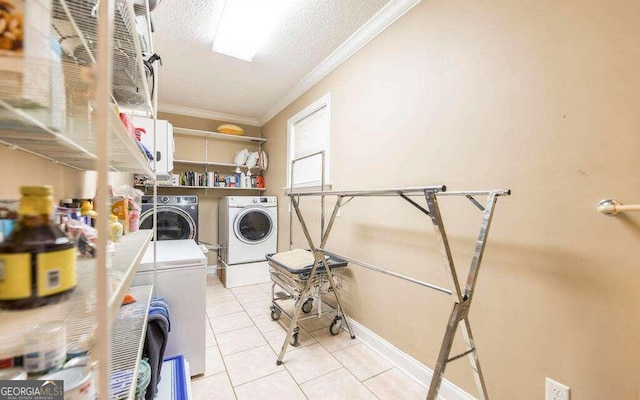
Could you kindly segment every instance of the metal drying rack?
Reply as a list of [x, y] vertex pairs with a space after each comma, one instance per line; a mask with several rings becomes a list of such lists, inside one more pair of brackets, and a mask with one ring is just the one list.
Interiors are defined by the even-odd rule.
[[[401, 188], [346, 191], [324, 191], [324, 152], [318, 152], [292, 161], [290, 190], [288, 195], [310, 249], [314, 256], [314, 262], [310, 272], [310, 277], [314, 277], [320, 264], [325, 262], [325, 255], [341, 258], [349, 262], [371, 270], [389, 275], [453, 296], [453, 307], [447, 325], [427, 395], [427, 400], [436, 400], [447, 363], [468, 356], [481, 400], [488, 400], [488, 395], [469, 321], [469, 312], [491, 223], [498, 197], [511, 195], [511, 191], [507, 189], [500, 189], [477, 191], [448, 191], [444, 185]], [[340, 208], [356, 197], [381, 197], [383, 196], [397, 196], [403, 199], [429, 217], [433, 226], [443, 259], [444, 265], [452, 281], [453, 291], [430, 283], [421, 281], [365, 262], [329, 252], [324, 248], [332, 229]], [[482, 212], [482, 219], [465, 287], [461, 288], [457, 275], [452, 254], [437, 199], [444, 196], [464, 196], [477, 208]], [[294, 175], [293, 171], [296, 160], [322, 155], [322, 178], [320, 191], [293, 192]], [[300, 209], [300, 198], [306, 196], [321, 196], [321, 237], [319, 246], [315, 245]], [[276, 364], [281, 364], [297, 324], [304, 302], [300, 301], [295, 304], [292, 320]], [[338, 313], [342, 315], [344, 324], [351, 337], [355, 338], [345, 314], [337, 286], [330, 268], [325, 266], [324, 270], [331, 285], [337, 304]], [[450, 356], [454, 338], [461, 322], [463, 326], [463, 334], [467, 349], [458, 355]], [[336, 202], [328, 222], [325, 227], [324, 218], [324, 199], [329, 196], [336, 197]], [[309, 279], [301, 295], [302, 300], [310, 292], [312, 279]], [[410, 198], [416, 196], [424, 196], [427, 206], [426, 208]], [[474, 197], [487, 196], [484, 205]]]

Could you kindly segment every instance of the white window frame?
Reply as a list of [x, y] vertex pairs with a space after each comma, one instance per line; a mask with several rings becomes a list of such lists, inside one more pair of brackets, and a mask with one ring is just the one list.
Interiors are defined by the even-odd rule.
[[[332, 185], [331, 184], [331, 108], [331, 93], [327, 93], [296, 114], [287, 121], [287, 175], [286, 179], [287, 185], [286, 189], [291, 189], [291, 162], [294, 152], [294, 125], [325, 107], [328, 111], [327, 116], [328, 131], [327, 132], [327, 147], [324, 149], [325, 153], [325, 187]], [[310, 183], [306, 184], [298, 184], [293, 188], [305, 188], [320, 187], [321, 183]]]

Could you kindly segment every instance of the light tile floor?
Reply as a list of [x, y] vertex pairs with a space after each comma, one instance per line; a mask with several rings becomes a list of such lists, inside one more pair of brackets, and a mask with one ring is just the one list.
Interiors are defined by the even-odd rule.
[[352, 340], [345, 330], [334, 336], [327, 331], [332, 319], [325, 317], [300, 321], [299, 346], [293, 347], [289, 346], [282, 365], [276, 365], [276, 360], [286, 334], [289, 322], [285, 315], [275, 322], [270, 317], [271, 284], [251, 285], [227, 290], [213, 273], [207, 277], [206, 373], [192, 380], [193, 400], [249, 400], [350, 399], [410, 400], [425, 398], [427, 390], [357, 339]]

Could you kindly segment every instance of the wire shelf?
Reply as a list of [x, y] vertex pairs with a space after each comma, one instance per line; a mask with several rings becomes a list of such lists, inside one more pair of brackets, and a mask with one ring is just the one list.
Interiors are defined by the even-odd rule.
[[95, 266], [94, 260], [79, 260], [77, 264], [77, 274], [78, 284], [67, 300], [58, 303], [24, 311], [14, 311], [0, 310], [0, 359], [18, 357], [23, 355], [23, 342], [25, 333], [34, 326], [49, 321], [64, 321], [67, 329], [67, 342], [81, 341], [82, 336], [92, 332], [96, 324], [95, 309]]
[[[59, 130], [48, 125], [45, 120], [51, 120], [54, 114], [41, 110], [24, 111], [0, 99], [0, 143], [32, 153], [62, 164], [81, 170], [96, 170], [96, 164], [94, 128], [92, 125], [90, 112], [86, 111], [83, 119], [70, 114], [64, 123], [65, 129]], [[125, 129], [115, 111], [111, 111], [109, 115], [110, 127], [109, 131], [110, 137], [109, 155], [111, 170], [121, 172], [140, 172], [153, 176], [153, 172], [150, 164], [135, 141]]]
[[[144, 70], [140, 37], [142, 36], [146, 46], [149, 47], [149, 41], [143, 37], [147, 36], [146, 30], [141, 24], [148, 22], [148, 18], [143, 7], [138, 7], [135, 12], [131, 1], [117, 0], [115, 4], [112, 44], [113, 57], [112, 76], [112, 94], [115, 102], [121, 106], [151, 112], [151, 99]], [[97, 49], [98, 29], [97, 6], [100, 2], [81, 0], [54, 0], [52, 27], [62, 48], [63, 58], [79, 65], [88, 66], [94, 65], [97, 58]]]
[[222, 140], [241, 142], [248, 142], [261, 145], [266, 142], [266, 139], [257, 137], [239, 135], [227, 134], [209, 131], [200, 130], [185, 128], [178, 127], [174, 127], [174, 134], [179, 134], [191, 136], [196, 136]]
[[110, 363], [110, 376], [111, 398], [116, 399], [135, 399], [136, 384], [146, 329], [149, 307], [153, 285], [141, 286], [131, 287], [129, 293], [136, 299], [135, 303], [120, 307], [118, 317], [114, 322], [112, 327]]
[[[239, 165], [232, 163], [215, 162], [207, 161], [196, 161], [190, 160], [174, 159], [174, 164], [196, 165], [197, 166], [211, 166], [227, 168], [235, 168], [248, 169], [247, 165]], [[261, 170], [261, 168], [257, 166], [255, 166], [250, 168], [253, 170]]]
[[[247, 188], [239, 187], [219, 187], [201, 186], [171, 185], [162, 185], [158, 184], [157, 187], [160, 188], [164, 188], [187, 189], [193, 189], [216, 190], [235, 190], [266, 191], [266, 188], [260, 188], [254, 187], [250, 188], [246, 187]], [[145, 189], [154, 187], [151, 185], [135, 185], [135, 187], [143, 188]]]
[[111, 275], [112, 283], [115, 287], [109, 302], [109, 308], [113, 316], [117, 315], [122, 300], [131, 284], [138, 267], [153, 236], [153, 230], [148, 229], [135, 232], [124, 235], [120, 241], [115, 243], [118, 260], [114, 259], [111, 270]]
[[[77, 263], [77, 279], [78, 283], [67, 299], [58, 303], [28, 310], [18, 311], [0, 310], [0, 360], [23, 355], [23, 341], [25, 332], [35, 325], [49, 321], [64, 321], [67, 329], [67, 343], [81, 342], [91, 337], [97, 323], [96, 312], [96, 259], [79, 259]], [[145, 230], [123, 236], [123, 241], [118, 243], [117, 252], [109, 259], [112, 265], [112, 274], [111, 279], [115, 286], [110, 303], [114, 309], [119, 309], [115, 305], [120, 304], [128, 286], [133, 278], [140, 258], [149, 242], [152, 235], [151, 230]]]
[[[96, 170], [96, 131], [94, 105], [95, 80], [93, 74], [97, 44], [97, 20], [94, 16], [94, 2], [82, 0], [56, 0], [47, 6], [45, 0], [34, 0], [31, 4], [43, 15], [50, 16], [52, 24], [42, 28], [39, 37], [30, 41], [39, 45], [24, 49], [22, 56], [1, 56], [0, 68], [0, 143], [31, 153], [61, 164], [81, 170]], [[112, 102], [120, 107], [151, 112], [151, 102], [143, 66], [143, 58], [139, 38], [144, 36], [144, 23], [148, 22], [147, 14], [136, 15], [132, 3], [119, 0], [116, 4], [113, 43], [113, 73]], [[109, 114], [110, 166], [112, 171], [127, 172], [140, 172], [153, 175], [151, 165], [135, 140], [123, 126], [115, 109]], [[144, 13], [145, 8], [138, 7], [136, 12]], [[150, 47], [150, 40], [146, 40], [146, 46]], [[52, 37], [58, 40], [52, 44]]]

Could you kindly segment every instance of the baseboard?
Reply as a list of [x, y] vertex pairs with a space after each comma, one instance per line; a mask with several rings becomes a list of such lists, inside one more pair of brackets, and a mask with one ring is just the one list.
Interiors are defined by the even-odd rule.
[[[359, 340], [370, 348], [386, 358], [402, 371], [406, 373], [422, 386], [428, 388], [434, 372], [429, 368], [412, 357], [403, 352], [367, 328], [350, 318], [349, 323], [354, 333]], [[444, 400], [478, 400], [448, 380], [443, 378], [438, 397]]]
[[207, 265], [207, 274], [216, 274], [217, 272], [218, 267], [217, 264]]
[[232, 288], [268, 282], [272, 281], [271, 280], [269, 269], [268, 261], [257, 262], [228, 265], [221, 261], [222, 267], [218, 269], [221, 280], [223, 284], [226, 288]]

